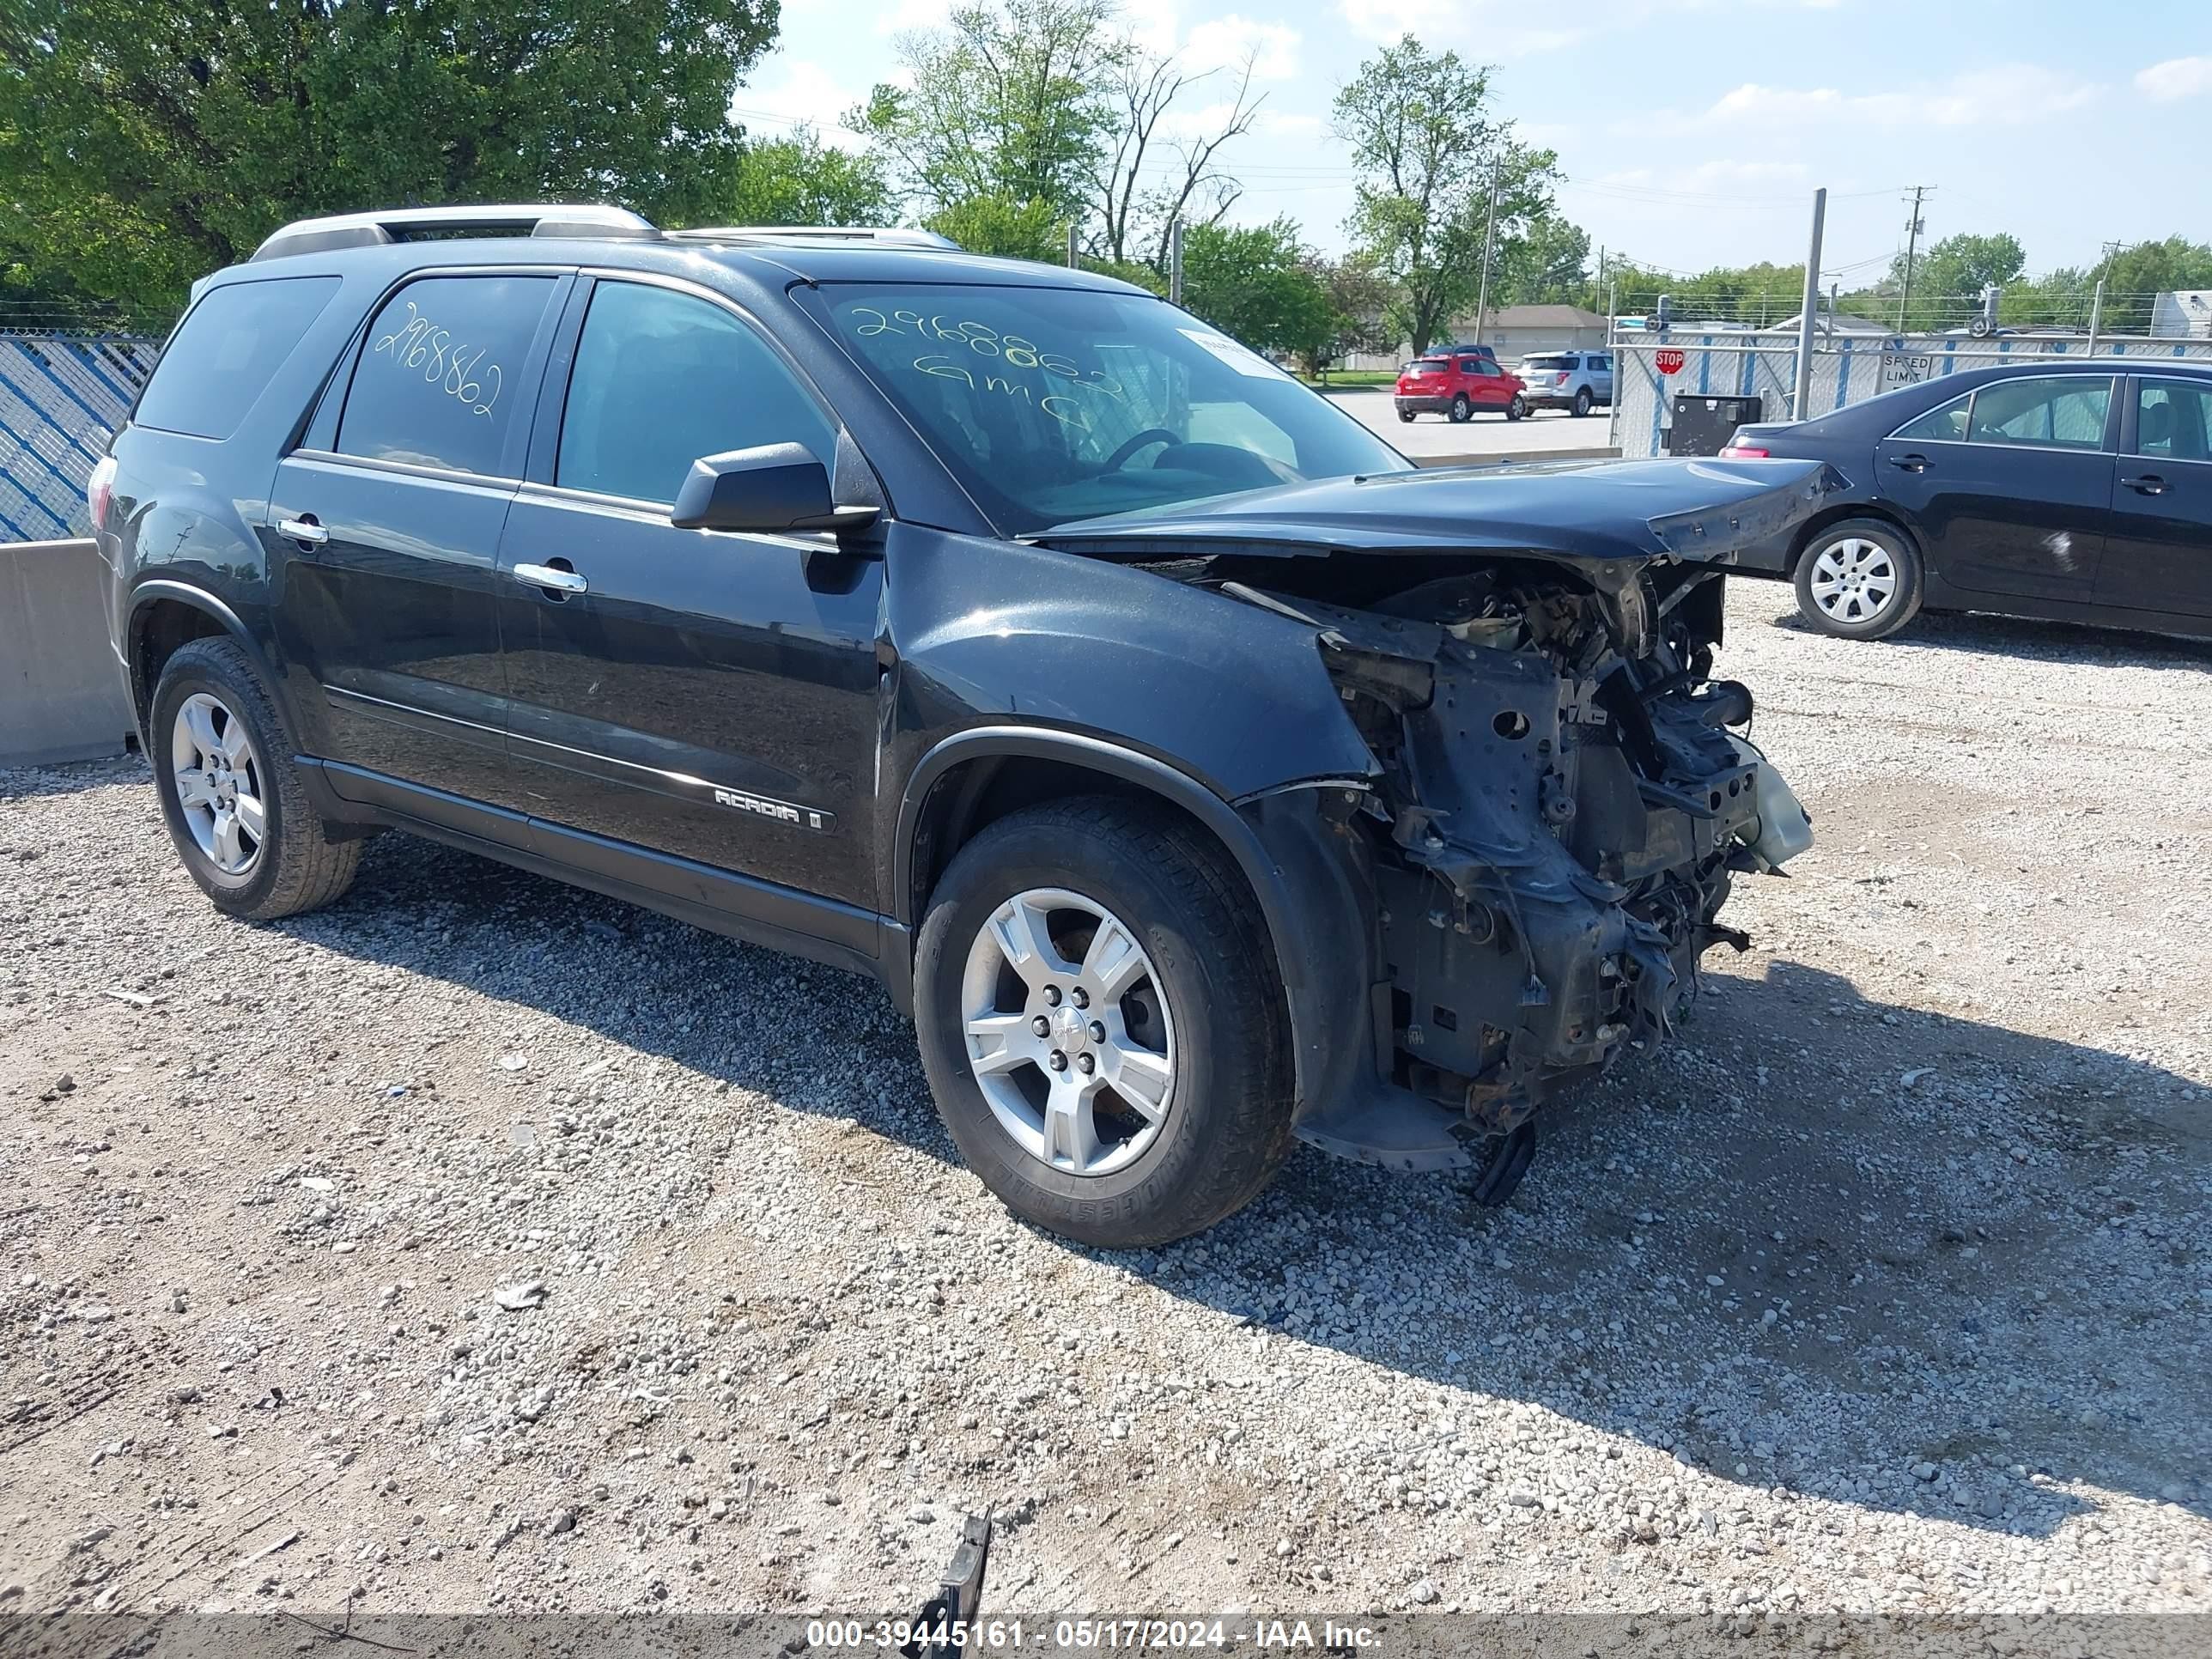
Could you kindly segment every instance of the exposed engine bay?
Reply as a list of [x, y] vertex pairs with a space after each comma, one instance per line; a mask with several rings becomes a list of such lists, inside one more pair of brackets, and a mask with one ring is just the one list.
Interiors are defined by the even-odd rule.
[[1229, 579], [1218, 591], [1313, 624], [1328, 673], [1381, 770], [1346, 826], [1364, 847], [1376, 902], [1376, 946], [1387, 1006], [1391, 1082], [1463, 1115], [1468, 1138], [1510, 1148], [1509, 1188], [1528, 1160], [1522, 1128], [1554, 1089], [1598, 1070], [1632, 1041], [1667, 1036], [1694, 994], [1700, 955], [1715, 944], [1748, 945], [1717, 921], [1735, 872], [1773, 870], [1811, 843], [1808, 814], [1744, 733], [1754, 710], [1746, 686], [1711, 678], [1720, 630], [1721, 573], [1702, 566], [1649, 566], [1607, 589], [1542, 557], [1484, 562], [1376, 598], [1359, 610]]
[[1695, 995], [1700, 957], [1715, 944], [1748, 945], [1719, 917], [1736, 874], [1775, 870], [1812, 842], [1805, 809], [1748, 738], [1754, 701], [1744, 684], [1713, 678], [1725, 568], [1741, 549], [1802, 520], [1841, 481], [1825, 466], [1674, 459], [1605, 465], [1434, 471], [1338, 480], [1055, 527], [1051, 544], [1123, 562], [1267, 612], [1306, 631], [1358, 742], [1315, 742], [1316, 753], [1360, 754], [1359, 775], [1308, 775], [1237, 803], [1291, 881], [1313, 897], [1307, 930], [1323, 938], [1298, 1007], [1301, 1138], [1344, 1156], [1404, 1169], [1477, 1168], [1476, 1197], [1502, 1200], [1528, 1166], [1537, 1108], [1559, 1088], [1673, 1030]]

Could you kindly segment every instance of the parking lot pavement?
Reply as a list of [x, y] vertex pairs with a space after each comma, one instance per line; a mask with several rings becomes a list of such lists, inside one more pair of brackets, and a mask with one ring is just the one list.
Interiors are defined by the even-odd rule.
[[1533, 411], [1519, 422], [1510, 422], [1499, 412], [1478, 412], [1465, 423], [1455, 424], [1442, 416], [1424, 415], [1409, 423], [1400, 421], [1387, 388], [1324, 394], [1409, 458], [1432, 463], [1445, 458], [1471, 457], [1481, 460], [1609, 455], [1607, 411], [1601, 408], [1580, 419], [1565, 411]]
[[1821, 839], [1787, 880], [1745, 878], [1727, 917], [1757, 940], [1746, 957], [1717, 952], [1689, 1029], [1545, 1120], [1543, 1152], [1510, 1206], [1478, 1210], [1449, 1177], [1399, 1177], [1301, 1152], [1250, 1211], [1174, 1249], [1109, 1256], [1014, 1224], [954, 1158], [925, 1096], [910, 1030], [872, 986], [398, 836], [379, 838], [341, 904], [270, 928], [218, 920], [175, 863], [136, 761], [0, 775], [0, 1138], [2, 1584], [16, 1610], [158, 1605], [316, 1610], [912, 1607], [946, 1559], [963, 1509], [997, 1506], [989, 1609], [1583, 1608], [1748, 1620], [1797, 1611], [2199, 1610], [2212, 1598], [2212, 811], [2203, 786], [2212, 659], [2205, 648], [2021, 623], [1924, 617], [1896, 641], [1855, 646], [1797, 629], [1781, 586], [1736, 584], [1721, 668], [1760, 696], [1754, 735], [1796, 781]]

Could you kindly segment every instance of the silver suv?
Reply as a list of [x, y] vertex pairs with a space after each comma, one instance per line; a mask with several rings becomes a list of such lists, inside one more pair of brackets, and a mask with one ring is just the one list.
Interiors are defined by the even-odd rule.
[[1612, 356], [1608, 351], [1577, 350], [1536, 355], [1523, 358], [1518, 372], [1526, 386], [1525, 401], [1528, 408], [1566, 408], [1577, 416], [1587, 416], [1596, 404], [1612, 404], [1613, 384]]

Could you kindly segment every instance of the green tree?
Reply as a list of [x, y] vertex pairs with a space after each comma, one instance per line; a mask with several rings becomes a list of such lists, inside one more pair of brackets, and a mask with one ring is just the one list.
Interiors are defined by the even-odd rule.
[[1546, 210], [1516, 224], [1510, 236], [1501, 236], [1495, 257], [1492, 286], [1492, 305], [1558, 303], [1581, 304], [1589, 296], [1590, 239], [1586, 232], [1555, 213]]
[[933, 227], [966, 224], [981, 243], [945, 231], [980, 251], [1030, 252], [1050, 243], [1054, 228], [1081, 218], [1091, 197], [1098, 149], [1114, 116], [1109, 95], [1124, 46], [1113, 32], [1112, 0], [985, 0], [955, 9], [945, 28], [906, 33], [896, 45], [907, 85], [880, 85], [848, 124], [873, 139], [891, 164], [898, 188], [920, 203]]
[[[1966, 324], [1980, 307], [1982, 290], [1990, 284], [2002, 286], [2019, 279], [2027, 260], [2020, 241], [2007, 233], [1990, 234], [1958, 234], [1937, 241], [1924, 249], [1914, 266], [1905, 326], [1911, 331], [1936, 331]], [[1902, 295], [1905, 259], [1900, 252], [1891, 266], [1889, 292]]]
[[1608, 284], [1617, 289], [1622, 314], [1648, 314], [1656, 310], [1661, 295], [1671, 296], [1672, 314], [1680, 323], [1725, 322], [1759, 326], [1777, 324], [1802, 309], [1803, 265], [1780, 265], [1765, 262], [1741, 267], [1716, 267], [1694, 276], [1642, 268], [1623, 261], [1608, 269]]
[[1358, 258], [1333, 260], [1309, 253], [1304, 263], [1309, 274], [1328, 298], [1328, 309], [1304, 313], [1304, 337], [1289, 342], [1304, 372], [1320, 377], [1335, 361], [1354, 351], [1391, 352], [1401, 342], [1390, 319], [1391, 288], [1387, 281]]
[[2147, 240], [2115, 251], [2102, 269], [2106, 294], [2101, 326], [2115, 331], [2147, 332], [2150, 327], [2154, 298], [2158, 293], [2212, 288], [2212, 245], [2191, 241], [2175, 234], [2160, 240]]
[[559, 198], [617, 199], [658, 218], [701, 217], [730, 198], [743, 140], [726, 115], [732, 92], [776, 31], [778, 0], [523, 0], [488, 7], [453, 0], [287, 0], [281, 4], [155, 0], [12, 0], [0, 10], [0, 234], [32, 267], [63, 270], [88, 295], [153, 308], [174, 307], [197, 275], [243, 257], [274, 227], [302, 215], [410, 202]]
[[1048, 262], [1065, 257], [1065, 219], [1053, 204], [1038, 199], [1018, 200], [995, 194], [978, 194], [944, 205], [924, 217], [925, 227], [946, 236], [965, 250], [981, 254]]
[[1184, 300], [1187, 309], [1255, 350], [1290, 351], [1333, 330], [1336, 316], [1328, 292], [1310, 267], [1294, 221], [1284, 217], [1260, 227], [1197, 226], [1187, 231], [1184, 257]]
[[1420, 352], [1477, 298], [1494, 183], [1498, 236], [1502, 244], [1522, 235], [1552, 209], [1551, 187], [1559, 177], [1555, 155], [1515, 143], [1510, 123], [1494, 122], [1488, 112], [1488, 70], [1467, 65], [1453, 52], [1431, 53], [1409, 34], [1363, 64], [1334, 103], [1334, 126], [1360, 174], [1348, 228], [1369, 263], [1394, 283], [1391, 317], [1400, 335]]
[[811, 129], [801, 125], [787, 138], [748, 145], [738, 165], [732, 193], [726, 206], [717, 210], [716, 218], [732, 224], [846, 226], [889, 223], [897, 216], [897, 201], [879, 161], [871, 154], [849, 152], [823, 143]]

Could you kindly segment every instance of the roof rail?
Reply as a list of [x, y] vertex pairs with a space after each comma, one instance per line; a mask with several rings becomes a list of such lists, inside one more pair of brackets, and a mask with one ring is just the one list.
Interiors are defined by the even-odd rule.
[[767, 226], [719, 226], [668, 231], [662, 234], [671, 240], [732, 241], [851, 241], [959, 251], [957, 243], [935, 232], [902, 227]]
[[252, 254], [249, 262], [346, 247], [386, 245], [422, 234], [470, 232], [599, 240], [643, 240], [660, 234], [647, 219], [627, 210], [602, 204], [460, 204], [393, 209], [307, 219], [287, 225], [270, 234]]

